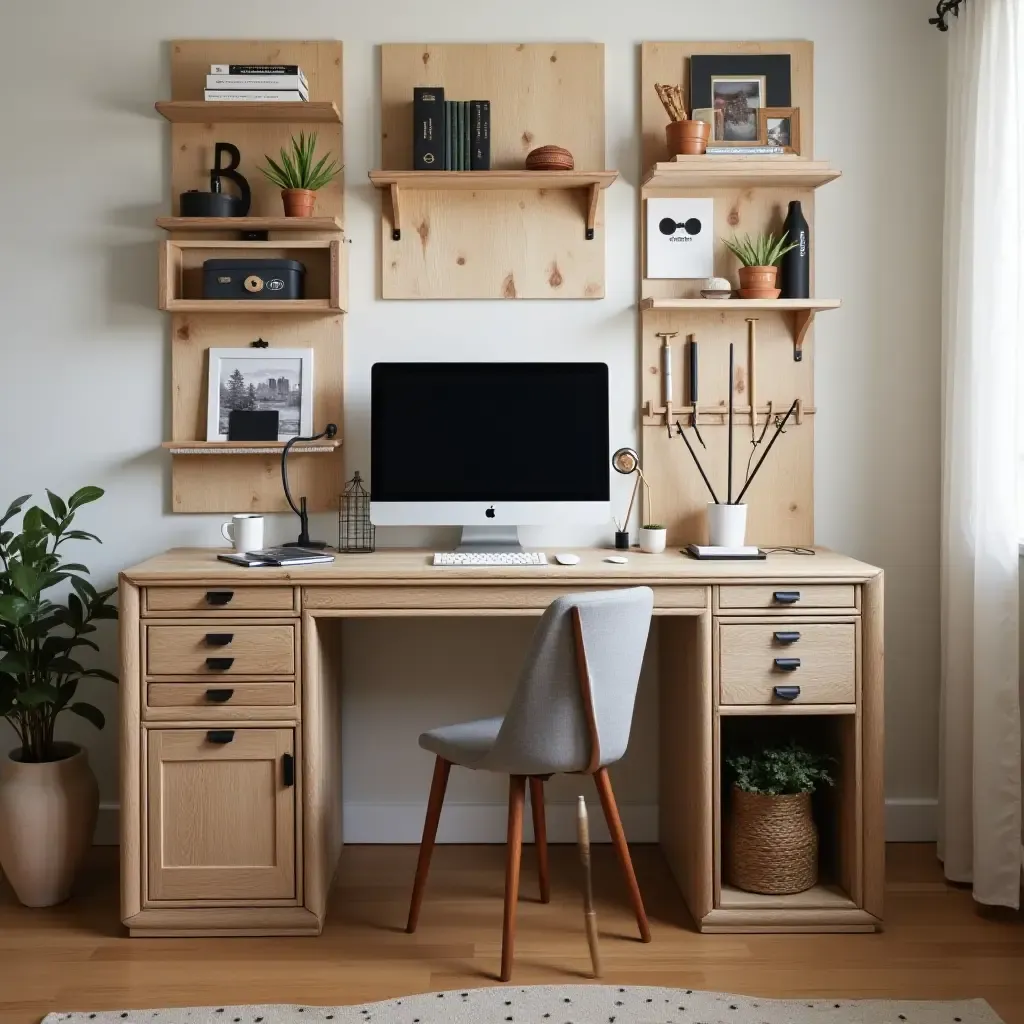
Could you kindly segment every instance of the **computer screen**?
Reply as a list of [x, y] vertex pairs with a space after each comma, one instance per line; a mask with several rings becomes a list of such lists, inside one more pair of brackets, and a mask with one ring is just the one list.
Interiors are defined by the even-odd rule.
[[609, 418], [608, 367], [602, 363], [376, 363], [371, 372], [371, 482], [373, 502], [464, 502], [593, 502], [609, 500]]

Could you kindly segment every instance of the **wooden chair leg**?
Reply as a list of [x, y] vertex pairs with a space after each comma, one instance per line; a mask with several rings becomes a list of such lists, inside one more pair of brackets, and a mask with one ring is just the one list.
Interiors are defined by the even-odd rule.
[[549, 862], [546, 829], [546, 818], [544, 800], [544, 780], [536, 777], [530, 777], [530, 799], [533, 821], [538, 868], [540, 897], [542, 903], [550, 903]]
[[438, 756], [435, 763], [420, 847], [406, 930], [412, 934], [416, 929], [443, 802], [451, 766], [450, 762]]
[[518, 897], [526, 781], [526, 776], [510, 776], [508, 815], [506, 875], [500, 981], [505, 982], [510, 980], [514, 950], [516, 913]]
[[638, 924], [641, 940], [650, 943], [651, 937], [647, 917], [636, 878], [609, 776], [606, 768], [602, 767], [593, 775], [604, 814], [620, 865], [626, 880], [629, 896]]

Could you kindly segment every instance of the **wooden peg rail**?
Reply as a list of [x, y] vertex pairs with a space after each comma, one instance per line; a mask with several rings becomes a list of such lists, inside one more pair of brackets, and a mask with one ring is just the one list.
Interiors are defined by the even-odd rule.
[[[691, 403], [671, 410], [670, 423], [666, 424], [666, 415], [668, 411], [665, 406], [656, 406], [649, 401], [644, 404], [643, 413], [643, 427], [664, 427], [673, 423], [678, 419], [687, 425], [692, 425], [695, 408]], [[783, 417], [791, 404], [792, 400], [782, 403], [775, 404], [770, 408], [766, 405], [758, 406], [753, 424], [751, 424], [751, 406], [734, 406], [734, 425], [752, 425], [756, 427], [769, 415]], [[728, 416], [727, 407], [717, 406], [699, 406], [696, 410], [699, 425], [726, 425]], [[791, 422], [801, 425], [805, 416], [814, 416], [817, 408], [805, 405], [801, 398], [797, 403]]]

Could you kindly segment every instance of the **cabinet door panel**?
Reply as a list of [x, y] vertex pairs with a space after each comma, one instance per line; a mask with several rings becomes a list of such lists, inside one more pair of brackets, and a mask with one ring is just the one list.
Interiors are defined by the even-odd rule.
[[155, 729], [148, 732], [148, 895], [150, 900], [288, 900], [296, 897], [296, 804], [294, 778], [286, 778], [286, 758], [294, 758], [294, 730], [246, 728], [233, 730]]

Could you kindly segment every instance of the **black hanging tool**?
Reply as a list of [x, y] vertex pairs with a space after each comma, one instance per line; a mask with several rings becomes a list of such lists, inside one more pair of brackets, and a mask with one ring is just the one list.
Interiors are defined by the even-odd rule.
[[695, 335], [691, 334], [689, 338], [689, 373], [690, 401], [693, 407], [692, 425], [696, 435], [702, 447], [706, 449], [706, 445], [699, 430], [698, 421], [698, 380], [699, 376], [698, 367], [698, 348]]

